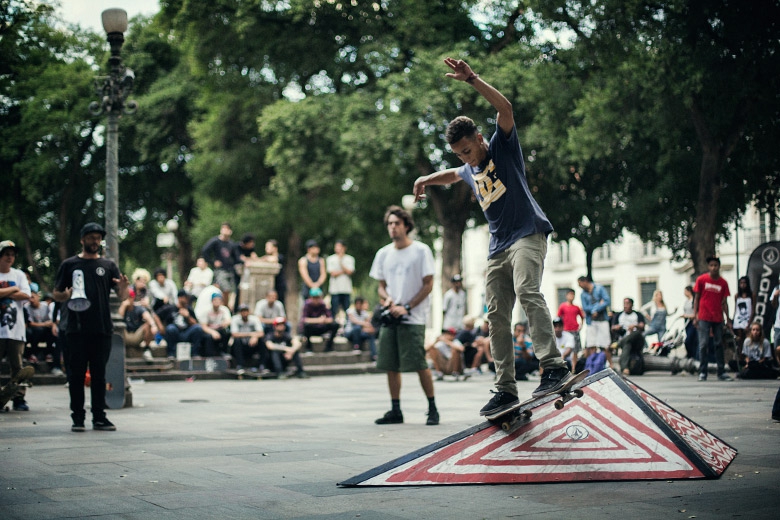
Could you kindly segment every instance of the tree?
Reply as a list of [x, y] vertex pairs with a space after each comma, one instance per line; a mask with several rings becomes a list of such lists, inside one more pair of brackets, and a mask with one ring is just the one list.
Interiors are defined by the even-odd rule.
[[53, 28], [54, 18], [50, 7], [22, 1], [11, 1], [3, 14], [0, 39], [0, 113], [0, 165], [7, 188], [0, 195], [3, 230], [18, 238], [35, 279], [47, 284], [56, 268], [56, 259], [63, 259], [76, 249], [78, 242], [78, 229], [89, 220], [95, 220], [100, 213], [101, 199], [94, 187], [103, 177], [93, 158], [97, 150], [94, 141], [97, 125], [87, 108], [92, 92], [93, 70], [85, 57], [98, 53], [99, 41], [92, 35], [78, 31], [61, 31]]
[[565, 2], [558, 0], [540, 0], [529, 3], [550, 26], [569, 29], [587, 72], [585, 91], [598, 92], [599, 103], [577, 103], [583, 118], [580, 132], [573, 132], [575, 147], [584, 150], [596, 142], [612, 163], [624, 162], [634, 187], [624, 201], [631, 209], [629, 227], [642, 236], [671, 247], [678, 255], [686, 248], [698, 272], [706, 269], [705, 257], [714, 253], [717, 236], [726, 234], [726, 226], [737, 218], [748, 202], [755, 201], [774, 214], [778, 203], [766, 186], [777, 186], [780, 174], [775, 160], [758, 159], [772, 156], [770, 141], [777, 141], [779, 57], [774, 24], [780, 14], [778, 3], [770, 0], [735, 4], [727, 1], [603, 2]]

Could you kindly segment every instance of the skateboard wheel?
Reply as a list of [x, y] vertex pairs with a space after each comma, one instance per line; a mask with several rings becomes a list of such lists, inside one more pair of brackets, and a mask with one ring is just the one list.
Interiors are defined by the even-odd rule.
[[527, 419], [531, 418], [533, 414], [531, 410], [524, 410], [526, 411], [522, 412], [522, 417], [526, 419]]
[[511, 423], [507, 422], [504, 422], [501, 424], [502, 430], [507, 431], [509, 431], [511, 428]]
[[565, 404], [563, 400], [556, 400], [554, 404], [556, 410], [560, 410], [564, 408]]
[[581, 389], [575, 389], [573, 393], [577, 398], [581, 398], [584, 394], [583, 390]]

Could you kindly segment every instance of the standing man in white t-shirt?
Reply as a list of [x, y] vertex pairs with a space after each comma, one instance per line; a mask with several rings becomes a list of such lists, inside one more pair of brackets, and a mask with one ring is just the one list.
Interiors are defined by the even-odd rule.
[[351, 305], [351, 294], [353, 289], [352, 282], [352, 275], [355, 269], [355, 258], [346, 253], [347, 249], [343, 240], [336, 240], [334, 247], [334, 253], [326, 258], [326, 270], [329, 277], [329, 292], [331, 296], [331, 312], [335, 319], [342, 308], [345, 314]]
[[438, 425], [440, 416], [435, 405], [433, 380], [425, 358], [425, 327], [430, 309], [430, 297], [435, 269], [433, 254], [427, 245], [412, 239], [408, 235], [414, 228], [414, 223], [409, 213], [399, 206], [390, 206], [384, 216], [384, 223], [392, 242], [379, 250], [375, 256], [369, 275], [379, 282], [378, 293], [382, 306], [386, 309], [379, 337], [377, 368], [387, 372], [392, 408], [382, 417], [376, 420], [376, 424], [392, 424], [404, 422], [400, 404], [401, 372], [417, 372], [421, 385], [429, 403], [427, 425]]
[[[23, 303], [31, 298], [31, 291], [25, 274], [20, 270], [12, 267], [16, 259], [18, 250], [13, 241], [5, 240], [0, 243], [0, 359], [7, 357], [10, 367], [11, 379], [22, 370], [22, 360], [26, 337], [26, 329], [23, 308]], [[25, 399], [25, 388], [20, 386], [13, 398], [13, 409], [17, 411], [29, 411]]]
[[459, 274], [454, 274], [451, 279], [452, 287], [444, 293], [442, 304], [443, 314], [442, 330], [453, 328], [460, 331], [463, 327], [463, 321], [466, 311], [466, 294], [462, 286], [462, 276]]

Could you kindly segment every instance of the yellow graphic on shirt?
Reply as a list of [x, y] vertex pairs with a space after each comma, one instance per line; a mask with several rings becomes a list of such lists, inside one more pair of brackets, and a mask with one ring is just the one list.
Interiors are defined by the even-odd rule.
[[501, 198], [506, 193], [506, 188], [502, 181], [490, 175], [496, 170], [492, 159], [486, 168], [481, 172], [472, 176], [479, 194], [479, 202], [483, 211], [486, 211], [493, 202]]

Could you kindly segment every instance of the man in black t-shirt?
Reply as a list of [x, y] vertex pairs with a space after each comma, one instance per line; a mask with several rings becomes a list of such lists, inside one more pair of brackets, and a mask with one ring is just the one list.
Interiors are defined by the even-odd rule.
[[54, 299], [59, 302], [67, 302], [74, 294], [74, 284], [77, 290], [76, 297], [85, 297], [90, 307], [81, 310], [74, 306], [70, 308], [66, 328], [59, 333], [66, 333], [68, 348], [67, 365], [68, 369], [71, 416], [73, 420], [72, 431], [85, 431], [84, 382], [87, 368], [91, 375], [91, 402], [94, 430], [114, 431], [116, 427], [107, 419], [105, 412], [105, 369], [111, 350], [111, 336], [113, 329], [109, 304], [110, 289], [114, 289], [120, 300], [125, 300], [128, 295], [128, 278], [122, 274], [114, 261], [100, 257], [101, 242], [106, 235], [103, 227], [95, 223], [88, 223], [81, 230], [82, 251], [79, 255], [66, 259], [60, 266], [55, 282]]

